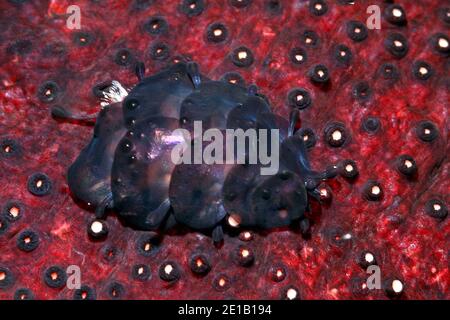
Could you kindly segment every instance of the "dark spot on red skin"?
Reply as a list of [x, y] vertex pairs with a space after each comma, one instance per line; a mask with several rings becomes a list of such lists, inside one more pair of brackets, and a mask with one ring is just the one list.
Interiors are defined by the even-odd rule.
[[7, 54], [12, 55], [16, 54], [20, 55], [24, 55], [29, 54], [32, 50], [33, 45], [31, 41], [26, 39], [19, 39], [21, 40], [17, 40], [13, 43], [7, 47], [6, 52]]
[[165, 261], [167, 262], [163, 262], [159, 268], [159, 269], [158, 273], [161, 280], [171, 283], [173, 283], [179, 280], [181, 276], [179, 267], [175, 262], [171, 261]]
[[388, 34], [388, 35], [384, 42], [386, 50], [395, 58], [400, 59], [406, 56], [409, 51], [409, 46], [407, 38], [402, 34], [397, 32], [395, 32]]
[[350, 65], [353, 58], [353, 54], [350, 48], [345, 45], [341, 44], [335, 47], [333, 53], [334, 57], [339, 64], [343, 66], [348, 66]]
[[27, 186], [30, 193], [36, 196], [43, 196], [47, 195], [51, 192], [52, 188], [52, 183], [49, 177], [44, 173], [35, 173], [28, 178]]
[[206, 36], [207, 40], [213, 43], [220, 43], [226, 40], [228, 36], [228, 30], [224, 24], [220, 23], [214, 23], [210, 25], [209, 25], [206, 32]]
[[73, 297], [74, 300], [94, 300], [96, 299], [96, 295], [95, 290], [94, 291], [91, 287], [84, 285], [82, 285], [80, 289], [76, 289], [74, 292]]
[[15, 140], [10, 138], [5, 138], [0, 141], [0, 155], [6, 158], [13, 158], [19, 156], [21, 152], [20, 144]]
[[342, 161], [339, 166], [339, 172], [341, 176], [349, 180], [353, 180], [359, 175], [359, 171], [357, 165], [353, 160], [348, 159], [343, 161]]
[[168, 24], [164, 17], [156, 16], [155, 17], [151, 17], [148, 21], [146, 21], [143, 27], [144, 30], [149, 33], [153, 35], [159, 35], [167, 32], [168, 28]]
[[59, 266], [52, 266], [45, 270], [45, 271], [43, 276], [45, 284], [51, 288], [59, 289], [66, 285], [67, 276], [65, 270]]
[[9, 200], [4, 206], [1, 213], [3, 217], [5, 217], [9, 222], [13, 222], [17, 221], [23, 217], [25, 213], [25, 209], [23, 204], [19, 201], [15, 200]]
[[349, 21], [347, 24], [347, 34], [349, 38], [355, 42], [361, 42], [365, 40], [368, 36], [368, 30], [365, 24], [361, 22], [357, 21]]
[[114, 60], [115, 63], [121, 66], [127, 67], [133, 63], [134, 59], [132, 52], [129, 49], [123, 48], [121, 49], [120, 49], [115, 53]]
[[132, 267], [132, 277], [134, 280], [141, 281], [145, 281], [149, 280], [151, 276], [151, 272], [150, 268], [146, 265], [142, 264], [137, 264]]
[[58, 85], [58, 84], [53, 81], [46, 81], [46, 82], [42, 84], [40, 88], [38, 90], [38, 95], [41, 100], [48, 103], [53, 102], [57, 97], [59, 93], [60, 89]]
[[18, 235], [16, 241], [18, 249], [24, 252], [30, 252], [36, 250], [38, 247], [40, 242], [40, 238], [38, 234], [35, 232], [31, 230], [25, 230]]
[[416, 176], [418, 169], [417, 165], [415, 161], [411, 156], [407, 155], [402, 155], [397, 159], [396, 163], [398, 171], [405, 176], [409, 178], [413, 178]]
[[311, 128], [300, 128], [296, 133], [296, 135], [300, 135], [303, 138], [305, 145], [308, 149], [314, 147], [316, 143], [317, 142], [315, 133], [314, 132]]
[[[295, 2], [280, 1], [282, 7], [267, 1], [207, 1], [202, 13], [190, 17], [180, 11], [181, 0], [155, 1], [134, 1], [115, 7], [114, 31], [110, 22], [99, 18], [110, 13], [110, 9], [90, 0], [80, 0], [77, 4], [89, 11], [82, 15], [82, 30], [62, 30], [65, 21], [57, 26], [48, 23], [48, 12], [64, 15], [65, 9], [51, 3], [6, 0], [0, 14], [2, 29], [0, 103], [0, 141], [9, 138], [19, 143], [21, 152], [9, 157], [0, 152], [0, 207], [13, 200], [22, 203], [26, 209], [20, 220], [13, 222], [2, 216], [10, 224], [1, 236], [0, 256], [12, 257], [0, 266], [9, 270], [15, 281], [0, 290], [0, 299], [13, 299], [21, 289], [29, 289], [35, 298], [56, 299], [110, 299], [106, 290], [109, 283], [118, 282], [124, 287], [128, 299], [254, 298], [275, 299], [285, 298], [285, 289], [296, 287], [302, 299], [391, 299], [385, 290], [369, 290], [362, 286], [368, 277], [355, 258], [365, 250], [374, 252], [382, 274], [401, 280], [405, 286], [400, 299], [444, 299], [448, 296], [442, 274], [448, 266], [446, 261], [448, 217], [443, 219], [429, 214], [428, 201], [439, 200], [448, 208], [448, 177], [446, 111], [448, 51], [437, 46], [437, 35], [444, 34], [448, 40], [446, 6], [439, 0], [401, 1], [408, 22], [400, 26], [386, 20], [384, 10], [389, 4], [376, 1], [382, 8], [382, 30], [369, 30], [367, 38], [359, 44], [348, 37], [345, 26], [348, 21], [367, 21], [366, 6], [357, 1], [328, 1], [328, 11], [322, 16], [311, 15], [308, 5], [294, 9]], [[253, 239], [248, 243], [226, 233], [223, 246], [218, 250], [210, 244], [210, 238], [189, 230], [167, 232], [149, 260], [135, 246], [142, 234], [123, 226], [112, 213], [107, 216], [109, 235], [103, 242], [92, 242], [86, 234], [86, 225], [94, 215], [69, 198], [66, 177], [67, 169], [92, 136], [92, 127], [57, 122], [49, 116], [54, 103], [88, 115], [99, 112], [99, 101], [92, 95], [92, 88], [100, 82], [115, 79], [128, 87], [136, 84], [132, 66], [125, 68], [114, 63], [114, 49], [105, 53], [105, 48], [124, 48], [128, 48], [146, 64], [146, 75], [155, 74], [176, 57], [198, 62], [203, 73], [213, 80], [219, 80], [225, 73], [238, 71], [247, 84], [255, 83], [277, 113], [286, 119], [291, 109], [286, 103], [287, 91], [302, 86], [312, 94], [314, 106], [301, 111], [301, 127], [312, 129], [316, 135], [316, 145], [307, 152], [316, 170], [345, 159], [352, 159], [358, 166], [359, 176], [352, 182], [340, 176], [327, 183], [334, 197], [326, 206], [311, 201], [311, 238], [305, 240], [298, 233], [284, 229], [261, 233], [251, 229]], [[54, 290], [42, 281], [42, 269], [34, 267], [38, 258], [45, 266], [81, 265], [83, 286], [81, 290]], [[330, 148], [324, 140], [324, 127], [332, 121], [342, 122], [351, 134], [351, 142], [339, 148]], [[183, 289], [159, 279], [157, 269], [169, 256], [182, 270]], [[43, 197], [37, 197], [27, 191], [27, 178], [37, 172], [47, 173], [53, 184], [52, 192]], [[254, 56], [254, 63], [245, 68], [236, 67], [229, 59], [232, 49], [226, 43], [249, 46]], [[189, 256], [199, 248], [212, 264], [211, 271], [203, 278], [194, 275], [189, 268]], [[326, 92], [309, 81], [308, 69], [317, 64], [327, 65], [331, 75]], [[231, 254], [241, 244], [250, 244], [257, 255], [253, 266], [244, 268], [236, 264]], [[403, 58], [397, 57], [384, 42], [391, 33], [402, 33], [411, 47]], [[230, 31], [224, 44], [205, 42], [206, 27], [219, 20]], [[33, 230], [40, 238], [39, 246], [31, 252], [20, 251], [15, 238], [24, 230]], [[364, 79], [372, 89], [371, 102], [361, 106], [352, 96], [353, 84]], [[147, 262], [154, 274], [144, 287], [129, 275], [133, 265]], [[383, 197], [378, 201], [367, 201], [363, 194], [365, 182], [375, 178], [383, 186]], [[157, 35], [142, 31], [145, 21], [156, 15], [164, 17], [169, 28]], [[50, 79], [62, 89], [51, 103], [39, 99], [38, 88]], [[398, 170], [397, 159], [403, 155], [410, 155], [419, 169], [412, 180]], [[341, 240], [340, 245], [330, 243], [323, 231], [337, 226], [353, 235], [350, 242]], [[148, 47], [157, 42], [166, 43], [171, 50], [167, 60], [151, 60]], [[333, 57], [335, 45], [344, 44], [352, 50], [352, 61], [343, 65]], [[433, 75], [424, 81], [414, 75], [413, 63], [422, 60], [432, 67]], [[267, 275], [269, 267], [279, 262], [286, 267], [287, 277], [277, 284]], [[107, 245], [117, 248], [118, 258], [126, 263], [119, 265], [103, 260], [101, 249]], [[306, 46], [302, 35], [307, 27], [321, 38], [316, 47]], [[291, 48], [304, 48], [308, 58], [301, 64], [294, 64], [290, 57]], [[214, 280], [226, 273], [227, 278], [225, 290], [217, 289]], [[266, 255], [270, 265], [260, 266], [260, 253]], [[378, 125], [363, 124], [368, 117], [379, 119]], [[383, 72], [382, 65], [394, 65], [390, 72]], [[46, 46], [58, 42], [65, 45], [51, 49]], [[28, 32], [13, 25], [27, 25]], [[422, 120], [430, 121], [433, 126], [420, 124]], [[429, 134], [422, 134], [427, 127], [431, 129]], [[238, 8], [237, 2], [247, 4]]]
[[123, 299], [123, 297], [125, 294], [125, 290], [124, 286], [120, 283], [115, 281], [115, 282], [110, 283], [107, 287], [106, 292], [106, 294], [109, 299], [116, 300]]
[[286, 277], [287, 276], [286, 271], [287, 270], [285, 266], [281, 264], [276, 264], [269, 268], [270, 279], [271, 278], [274, 282], [279, 282], [283, 281]]
[[288, 102], [290, 106], [302, 109], [308, 108], [312, 103], [310, 94], [308, 91], [304, 89], [297, 88], [292, 90], [288, 93]]
[[234, 258], [237, 264], [243, 267], [251, 267], [255, 260], [255, 257], [252, 249], [246, 246], [239, 246], [234, 252]]
[[365, 270], [367, 270], [368, 267], [372, 265], [376, 265], [377, 263], [376, 257], [374, 253], [368, 250], [365, 250], [361, 252], [361, 254], [357, 257], [357, 261], [360, 266]]
[[210, 263], [208, 259], [205, 255], [199, 254], [194, 254], [190, 259], [189, 265], [191, 269], [192, 272], [197, 275], [204, 276], [210, 272], [211, 268], [211, 267]]
[[350, 289], [353, 296], [357, 299], [363, 299], [369, 295], [370, 291], [366, 283], [367, 279], [363, 277], [355, 277], [351, 279], [350, 278], [349, 285]]
[[385, 19], [392, 24], [400, 26], [402, 26], [406, 25], [407, 21], [407, 17], [406, 13], [401, 5], [395, 4], [390, 4], [385, 8], [384, 13]]
[[[109, 230], [108, 231], [108, 226], [106, 222], [97, 220], [94, 220], [87, 224], [87, 232], [89, 236], [93, 241], [97, 241], [105, 239], [107, 237]], [[99, 230], [96, 229], [98, 228]]]
[[33, 300], [34, 298], [32, 291], [26, 288], [19, 288], [14, 294], [14, 299], [17, 300]]
[[0, 235], [1, 235], [6, 232], [9, 226], [9, 223], [7, 219], [3, 217], [0, 217]]
[[448, 213], [448, 209], [446, 203], [440, 199], [436, 198], [435, 198], [428, 200], [425, 205], [425, 212], [431, 217], [442, 221], [447, 217]]
[[11, 287], [14, 283], [15, 282], [15, 278], [13, 274], [8, 268], [1, 266], [0, 267], [0, 289], [7, 289]]

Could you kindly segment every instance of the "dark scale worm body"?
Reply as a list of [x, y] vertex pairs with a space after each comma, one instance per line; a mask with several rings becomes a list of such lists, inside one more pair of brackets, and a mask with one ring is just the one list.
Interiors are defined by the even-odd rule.
[[[97, 218], [105, 218], [105, 209], [113, 209], [125, 224], [137, 230], [163, 230], [174, 224], [182, 224], [192, 229], [207, 233], [211, 232], [215, 242], [220, 242], [223, 236], [222, 225], [227, 217], [233, 226], [266, 229], [289, 226], [296, 223], [302, 226], [308, 225], [304, 214], [308, 209], [308, 193], [319, 200], [320, 194], [317, 188], [319, 182], [336, 176], [336, 167], [320, 173], [312, 170], [308, 160], [303, 136], [295, 133], [295, 126], [298, 120], [298, 110], [293, 111], [289, 122], [273, 113], [267, 100], [258, 94], [255, 86], [246, 88], [223, 81], [213, 81], [200, 74], [197, 64], [180, 62], [150, 77], [144, 78], [142, 64], [138, 64], [136, 71], [140, 81], [128, 94], [121, 104], [117, 102], [104, 107], [98, 115], [92, 140], [82, 151], [68, 171], [68, 183], [74, 197], [95, 208]], [[173, 149], [183, 138], [173, 133], [176, 128], [184, 128], [192, 133], [194, 121], [202, 121], [203, 130], [214, 128], [223, 132], [227, 129], [264, 129], [269, 130], [278, 129], [281, 146], [279, 152], [280, 162], [278, 172], [272, 175], [260, 175], [261, 164], [175, 164], [170, 157]], [[66, 118], [81, 119], [63, 110], [56, 110], [55, 114]]]

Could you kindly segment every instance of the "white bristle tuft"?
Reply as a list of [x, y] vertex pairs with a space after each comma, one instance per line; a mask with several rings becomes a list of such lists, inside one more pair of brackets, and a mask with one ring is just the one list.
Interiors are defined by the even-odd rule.
[[104, 97], [101, 99], [101, 103], [100, 103], [102, 107], [115, 103], [123, 101], [128, 94], [128, 92], [118, 81], [114, 80], [113, 80], [110, 87], [109, 87], [104, 91], [103, 92]]

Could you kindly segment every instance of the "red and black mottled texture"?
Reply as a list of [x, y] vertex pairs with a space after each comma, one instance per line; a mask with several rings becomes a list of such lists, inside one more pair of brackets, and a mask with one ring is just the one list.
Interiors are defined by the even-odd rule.
[[[440, 199], [442, 208], [449, 205], [448, 89], [448, 52], [438, 52], [433, 44], [435, 34], [449, 37], [448, 0], [398, 1], [407, 15], [407, 24], [398, 26], [382, 19], [381, 30], [368, 30], [367, 38], [360, 42], [350, 40], [346, 25], [350, 21], [365, 22], [367, 5], [378, 3], [384, 11], [388, 1], [355, 1], [354, 5], [340, 4], [346, 1], [328, 1], [328, 11], [319, 17], [310, 13], [308, 1], [273, 1], [253, 0], [247, 8], [235, 8], [226, 0], [205, 1], [202, 13], [190, 17], [180, 10], [181, 0], [163, 1], [77, 1], [82, 13], [81, 31], [66, 29], [65, 11], [72, 1], [15, 1], [0, 2], [0, 136], [3, 143], [0, 158], [0, 203], [4, 214], [20, 211], [18, 220], [2, 217], [0, 241], [0, 299], [9, 299], [29, 295], [43, 299], [86, 297], [82, 294], [54, 284], [45, 273], [72, 265], [81, 266], [83, 284], [93, 288], [98, 299], [109, 299], [114, 291], [115, 297], [136, 299], [227, 298], [281, 298], [289, 287], [296, 287], [302, 299], [386, 299], [384, 290], [363, 291], [360, 282], [367, 276], [358, 259], [365, 250], [373, 253], [385, 279], [398, 278], [405, 284], [402, 299], [449, 299], [449, 217], [438, 219], [427, 214], [430, 199]], [[325, 207], [313, 206], [311, 239], [304, 239], [296, 232], [284, 230], [253, 234], [249, 242], [242, 236], [226, 236], [222, 248], [215, 248], [210, 239], [194, 232], [180, 232], [168, 235], [145, 256], [136, 249], [144, 233], [125, 228], [113, 216], [107, 219], [109, 234], [104, 241], [92, 241], [85, 230], [93, 215], [76, 204], [68, 193], [66, 170], [92, 135], [91, 127], [58, 122], [50, 116], [50, 108], [56, 105], [88, 113], [99, 112], [98, 100], [92, 93], [93, 86], [104, 81], [115, 79], [130, 87], [136, 83], [132, 68], [134, 59], [145, 61], [147, 75], [156, 72], [179, 54], [198, 62], [203, 73], [215, 80], [230, 71], [240, 72], [247, 84], [256, 83], [278, 113], [286, 117], [289, 111], [288, 94], [293, 88], [304, 88], [310, 93], [311, 105], [301, 111], [302, 127], [313, 129], [317, 142], [310, 150], [311, 164], [318, 170], [345, 159], [353, 160], [360, 172], [356, 179], [338, 178], [329, 185], [333, 198]], [[47, 174], [51, 182], [51, 190], [44, 196], [33, 195], [27, 188], [29, 176], [39, 172]], [[347, 140], [342, 146], [332, 147], [326, 142], [325, 131], [331, 121], [344, 124]], [[391, 33], [401, 33], [408, 42], [408, 51], [403, 58], [396, 57], [385, 47]], [[243, 46], [251, 50], [254, 62], [246, 67], [235, 66], [229, 56], [234, 49]], [[309, 70], [318, 63], [328, 68], [330, 79], [326, 86], [312, 84]], [[434, 122], [438, 136], [431, 142], [422, 141], [416, 132], [422, 119]], [[217, 43], [208, 42], [208, 25], [221, 22], [228, 29], [225, 41]], [[410, 179], [398, 170], [398, 157], [408, 155], [414, 160], [417, 170]], [[414, 78], [413, 65], [418, 60], [427, 62], [434, 71], [427, 81]], [[153, 16], [162, 17], [168, 24], [161, 34], [145, 32], [144, 24]], [[349, 63], [336, 62], [333, 49], [341, 43], [353, 52]], [[387, 62], [397, 66], [399, 76], [396, 81], [383, 79], [379, 68]], [[377, 182], [383, 192], [380, 199], [370, 202], [365, 191], [370, 180]], [[379, 118], [380, 129], [371, 135], [361, 128], [368, 116]], [[307, 56], [306, 63], [294, 64], [290, 59], [291, 48], [302, 47]], [[174, 268], [173, 281], [162, 281], [158, 271], [169, 262]], [[57, 86], [55, 97], [42, 97], [42, 84], [52, 80]], [[168, 51], [166, 59], [154, 60], [149, 52], [163, 43]], [[314, 31], [320, 39], [315, 46], [305, 45], [304, 30]], [[115, 58], [117, 51], [124, 48], [130, 49], [131, 59], [118, 64]], [[254, 260], [249, 265], [236, 256], [246, 248]], [[200, 254], [208, 270], [190, 259]], [[27, 246], [20, 243], [31, 229], [33, 233]], [[276, 278], [277, 267], [285, 270], [285, 276]], [[223, 287], [217, 286], [221, 277], [228, 280]], [[80, 31], [85, 42], [81, 44], [76, 41]]]

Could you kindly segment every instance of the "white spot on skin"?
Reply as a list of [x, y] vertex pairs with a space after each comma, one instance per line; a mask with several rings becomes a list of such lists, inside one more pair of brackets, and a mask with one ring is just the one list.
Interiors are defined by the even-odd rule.
[[396, 279], [392, 282], [392, 288], [395, 293], [401, 293], [403, 290], [403, 284], [400, 280]]
[[173, 266], [169, 264], [164, 267], [164, 272], [169, 275], [170, 275], [173, 270]]
[[395, 46], [398, 47], [402, 47], [403, 45], [403, 43], [401, 41], [397, 40], [395, 40], [394, 43]]
[[379, 186], [373, 186], [371, 189], [371, 193], [374, 195], [379, 195], [381, 192], [381, 190]]
[[243, 249], [241, 252], [242, 257], [245, 258], [249, 256], [250, 254], [249, 250], [247, 249]]
[[288, 289], [286, 293], [286, 297], [290, 300], [292, 300], [296, 298], [298, 294], [297, 290], [296, 290], [292, 288], [291, 288], [289, 289]]
[[328, 193], [326, 189], [320, 189], [320, 195], [323, 197], [327, 197], [328, 195]]
[[447, 40], [444, 38], [439, 38], [438, 43], [439, 47], [444, 48], [448, 48], [449, 44]]
[[99, 221], [94, 221], [91, 225], [91, 229], [93, 233], [100, 233], [103, 229], [103, 224]]
[[246, 231], [247, 232], [244, 232], [243, 236], [245, 240], [250, 240], [252, 238], [252, 234], [250, 232]]
[[404, 164], [407, 168], [411, 168], [413, 165], [411, 161], [409, 160], [405, 160]]
[[247, 56], [247, 52], [243, 51], [239, 51], [241, 52], [238, 52], [238, 59], [242, 60], [247, 58], [248, 54]]
[[398, 18], [402, 16], [402, 11], [400, 9], [396, 8], [394, 8], [392, 12], [393, 16]]
[[10, 215], [14, 218], [17, 218], [18, 217], [20, 213], [20, 209], [17, 207], [14, 206], [10, 208], [9, 211]]
[[226, 283], [226, 280], [224, 278], [220, 278], [218, 283], [220, 287], [224, 287]]
[[419, 73], [422, 75], [424, 75], [428, 74], [428, 69], [424, 67], [420, 67], [419, 69]]
[[199, 257], [196, 261], [196, 263], [197, 267], [201, 267], [203, 264], [203, 262]]
[[299, 54], [297, 54], [296, 56], [295, 54], [295, 59], [300, 62], [301, 61], [303, 61], [303, 56]]
[[342, 139], [342, 135], [341, 131], [337, 130], [335, 130], [332, 134], [332, 139], [336, 141], [338, 141]]
[[366, 253], [365, 256], [365, 260], [367, 263], [371, 263], [374, 262], [374, 258], [373, 254], [369, 253]]

